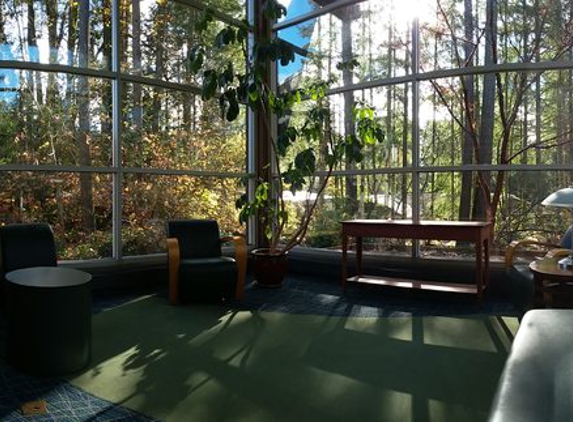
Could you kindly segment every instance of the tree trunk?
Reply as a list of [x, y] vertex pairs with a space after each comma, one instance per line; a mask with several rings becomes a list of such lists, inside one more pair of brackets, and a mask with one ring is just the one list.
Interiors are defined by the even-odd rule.
[[[535, 123], [536, 127], [535, 134], [535, 142], [538, 146], [541, 142], [542, 109], [541, 92], [541, 78], [537, 77], [535, 83]], [[541, 21], [539, 13], [535, 13], [535, 30], [536, 38], [541, 37]], [[542, 160], [540, 148], [535, 148], [535, 165], [541, 165], [541, 160]], [[535, 62], [538, 63], [541, 61], [540, 49], [538, 47], [535, 52]], [[539, 5], [539, 0], [536, 0], [534, 8], [538, 11]], [[541, 178], [537, 178], [538, 184], [541, 182]], [[539, 185], [538, 189], [542, 187]]]
[[7, 41], [5, 29], [5, 21], [4, 17], [3, 8], [1, 4], [0, 7], [0, 45], [4, 45]]
[[[103, 22], [103, 43], [102, 50], [105, 69], [111, 70], [112, 66], [112, 33], [111, 10], [112, 7], [111, 0], [103, 0], [102, 18]], [[103, 84], [102, 89], [102, 134], [111, 139], [112, 129], [113, 110], [112, 105], [112, 88], [111, 84]]]
[[[80, 166], [91, 166], [91, 159], [89, 147], [90, 116], [89, 109], [89, 82], [87, 76], [78, 76], [78, 103], [79, 127], [77, 138], [78, 157]], [[87, 231], [93, 231], [94, 227], [93, 198], [92, 190], [93, 186], [92, 173], [80, 173], [80, 194], [82, 214], [82, 227]], [[80, 0], [79, 5], [78, 44], [78, 65], [81, 67], [87, 67], [88, 63], [89, 22], [89, 0]]]
[[[36, 26], [35, 23], [36, 21], [34, 5], [34, 0], [28, 0], [27, 4], [28, 20], [27, 36], [30, 62], [39, 62], [39, 52], [37, 44]], [[30, 92], [34, 95], [35, 92], [35, 98], [38, 104], [43, 104], [43, 98], [42, 87], [40, 73], [36, 71], [31, 71], [29, 78]], [[32, 77], [34, 74], [35, 80]]]
[[[59, 46], [57, 27], [58, 25], [58, 6], [56, 0], [46, 0], [46, 12], [48, 32], [48, 42], [50, 50], [49, 55], [49, 64], [57, 63], [57, 57]], [[56, 83], [56, 76], [54, 72], [48, 72], [47, 95], [47, 102], [51, 105], [55, 105], [58, 91]]]
[[[132, 0], [132, 49], [133, 69], [134, 75], [141, 76], [142, 72], [141, 30], [140, 0]], [[141, 131], [143, 124], [143, 113], [141, 101], [142, 99], [142, 89], [140, 83], [133, 83], [133, 122], [135, 130], [139, 133]]]
[[[69, 0], [68, 31], [67, 43], [68, 57], [67, 61], [69, 66], [75, 66], [75, 52], [77, 40], [78, 8], [78, 4], [76, 0]], [[65, 105], [67, 124], [70, 135], [75, 132], [77, 113], [77, 109], [74, 105], [75, 76], [70, 74], [66, 76], [67, 82], [65, 100]]]
[[[342, 24], [341, 34], [342, 38], [342, 61], [348, 63], [353, 59], [352, 43], [351, 20], [343, 17], [341, 20]], [[353, 114], [354, 104], [354, 95], [352, 91], [347, 91], [343, 93], [344, 103], [344, 128], [346, 137], [355, 133]], [[348, 210], [352, 216], [357, 212], [357, 198], [357, 183], [356, 178], [346, 176], [346, 201]], [[343, 83], [344, 87], [353, 83], [353, 72], [346, 66], [342, 69]], [[346, 170], [352, 170], [355, 166], [349, 161], [346, 162]]]
[[[402, 167], [406, 168], [409, 166], [407, 153], [408, 149], [408, 139], [409, 117], [409, 84], [405, 84], [404, 89], [403, 112], [402, 149]], [[403, 173], [401, 177], [401, 203], [402, 213], [401, 218], [408, 218], [407, 206], [408, 202], [408, 183], [407, 174]], [[405, 60], [405, 72], [407, 76], [410, 72], [410, 57], [407, 53]], [[407, 38], [406, 43], [409, 44], [410, 40], [410, 27], [408, 24], [407, 33]]]
[[[491, 73], [486, 73], [484, 79], [482, 97], [481, 118], [479, 134], [478, 164], [491, 164], [492, 160], [492, 153], [494, 130], [496, 79], [495, 74]], [[496, 45], [497, 0], [488, 0], [486, 6], [485, 52], [484, 67], [494, 65], [494, 49]], [[484, 193], [484, 186], [478, 183], [478, 188], [475, 190], [473, 216], [473, 220], [484, 220], [486, 217], [486, 207], [489, 202], [489, 198], [485, 198]], [[489, 171], [485, 171], [483, 179], [488, 187], [492, 184], [490, 180], [491, 176]]]
[[[464, 58], [467, 67], [473, 67], [474, 60], [471, 57], [474, 47], [473, 43], [474, 37], [473, 11], [472, 0], [464, 0], [464, 33], [465, 37], [464, 50]], [[465, 170], [462, 174], [462, 180], [460, 198], [460, 204], [458, 217], [460, 221], [465, 221], [470, 219], [471, 202], [472, 192], [472, 173]], [[465, 129], [463, 137], [462, 154], [462, 164], [471, 164], [473, 160], [473, 142], [470, 130], [472, 119], [476, 119], [472, 109], [468, 110], [465, 106]], [[467, 104], [473, 105], [475, 100], [474, 95], [474, 75], [467, 75], [465, 79], [467, 94]]]
[[[156, 49], [155, 54], [156, 76], [157, 79], [162, 79], [164, 72], [164, 53], [163, 40], [165, 36], [166, 4], [164, 3], [158, 2], [155, 23], [155, 47]], [[157, 88], [154, 91], [152, 110], [152, 130], [154, 134], [160, 130], [161, 112], [162, 90]]]
[[[523, 110], [522, 137], [521, 147], [524, 151], [521, 157], [520, 163], [526, 165], [528, 162], [528, 154], [526, 148], [528, 144], [529, 121], [528, 117], [529, 113], [529, 96], [527, 93], [524, 95]], [[527, 23], [527, 0], [522, 0], [522, 17], [523, 15], [522, 24], [522, 53], [525, 58], [528, 54], [529, 32], [529, 27]]]

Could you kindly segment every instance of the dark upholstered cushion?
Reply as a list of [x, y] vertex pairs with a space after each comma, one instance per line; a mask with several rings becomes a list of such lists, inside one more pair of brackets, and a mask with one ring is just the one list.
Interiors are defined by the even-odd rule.
[[569, 228], [566, 232], [561, 240], [561, 244], [563, 248], [570, 249], [572, 249], [572, 241], [573, 225], [569, 227]]
[[38, 223], [31, 223], [29, 224], [12, 224], [0, 228], [0, 245], [2, 256], [2, 268], [4, 273], [17, 269], [38, 266], [57, 266], [56, 249], [52, 229], [48, 224]]
[[182, 302], [195, 301], [219, 301], [224, 298], [234, 298], [237, 279], [237, 266], [234, 258], [224, 257], [217, 258], [185, 259], [181, 261], [179, 273], [179, 297]]
[[182, 259], [217, 257], [221, 257], [221, 248], [219, 230], [216, 220], [174, 220], [167, 222], [167, 234], [169, 238], [178, 238], [180, 254]]

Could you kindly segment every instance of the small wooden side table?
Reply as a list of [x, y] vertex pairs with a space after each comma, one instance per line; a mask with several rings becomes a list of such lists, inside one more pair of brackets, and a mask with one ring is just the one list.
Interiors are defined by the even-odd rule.
[[573, 269], [560, 269], [558, 266], [558, 261], [571, 252], [568, 250], [562, 249], [558, 249], [549, 252], [544, 258], [532, 262], [529, 266], [534, 276], [536, 294], [536, 298], [542, 298], [543, 304], [547, 307], [552, 307], [554, 303], [554, 294], [559, 291], [561, 287], [570, 286], [573, 293]]

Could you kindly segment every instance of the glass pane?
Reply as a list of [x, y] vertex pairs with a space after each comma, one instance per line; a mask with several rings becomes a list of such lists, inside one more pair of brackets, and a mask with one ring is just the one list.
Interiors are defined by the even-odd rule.
[[82, 67], [110, 69], [111, 60], [111, 15], [109, 3], [104, 0], [53, 1], [49, 0], [28, 1], [12, 0], [2, 0], [0, 18], [0, 60], [10, 60], [67, 65]]
[[201, 2], [211, 7], [215, 10], [222, 12], [231, 16], [237, 19], [244, 19], [246, 14], [246, 10], [247, 0], [201, 0]]
[[[569, 94], [573, 87], [573, 72], [568, 70], [535, 73], [511, 72], [500, 74], [501, 90], [499, 89], [494, 75], [465, 76], [466, 97], [461, 78], [439, 79], [420, 83], [420, 138], [421, 164], [431, 166], [457, 165], [473, 163], [516, 164], [546, 164], [573, 165], [573, 124], [570, 117], [573, 112], [573, 97]], [[502, 94], [504, 117], [500, 111], [500, 94]], [[467, 87], [474, 86], [473, 93]], [[467, 116], [473, 116], [468, 121]], [[476, 159], [476, 149], [479, 155]]]
[[[553, 192], [573, 184], [573, 176], [571, 172], [559, 171], [510, 171], [501, 173], [497, 172], [483, 173], [490, 182], [492, 194], [492, 203], [497, 201], [496, 221], [494, 233], [492, 256], [502, 259], [508, 244], [515, 240], [531, 239], [557, 244], [572, 221], [569, 210], [541, 206], [543, 199]], [[485, 207], [478, 184], [476, 172], [431, 172], [422, 174], [420, 180], [420, 202], [421, 218], [427, 220], [469, 221], [485, 221]], [[432, 241], [421, 241], [421, 249], [425, 257], [474, 258], [474, 245], [463, 242], [440, 242]], [[495, 186], [500, 182], [503, 187], [498, 198], [495, 197]]]
[[128, 101], [125, 108], [125, 115], [122, 147], [124, 152], [124, 164], [128, 167], [144, 167], [168, 169], [205, 170], [228, 172], [244, 172], [246, 168], [246, 116], [244, 106], [240, 115], [233, 123], [221, 118], [218, 101], [203, 102], [199, 96], [188, 92], [167, 90], [131, 83], [127, 88]]
[[281, 18], [281, 22], [282, 21], [296, 17], [309, 12], [318, 8], [320, 8], [320, 3], [313, 0], [282, 0], [278, 2], [287, 8], [287, 13], [285, 17]]
[[[409, 166], [411, 162], [411, 112], [411, 90], [409, 84], [405, 84], [357, 91], [350, 91], [346, 93], [328, 96], [325, 100], [330, 111], [331, 121], [331, 132], [334, 137], [356, 133], [356, 120], [353, 114], [354, 108], [364, 105], [374, 107], [375, 115], [381, 125], [384, 132], [384, 141], [375, 145], [367, 145], [363, 151], [363, 160], [359, 163], [348, 164], [343, 162], [335, 169], [340, 170], [362, 169], [361, 170], [396, 168]], [[300, 128], [303, 124], [305, 114], [311, 106], [311, 102], [305, 102], [296, 107], [286, 124]], [[320, 167], [322, 162], [319, 158], [319, 170], [325, 170], [324, 165]], [[326, 136], [321, 142], [327, 144]]]
[[165, 224], [168, 219], [208, 218], [217, 220], [222, 234], [228, 234], [237, 231], [244, 231], [239, 222], [235, 202], [244, 190], [238, 180], [208, 177], [172, 176], [163, 176], [136, 174], [129, 174], [124, 177], [122, 231], [124, 255], [133, 255], [165, 252]]
[[[364, 175], [332, 177], [311, 223], [304, 246], [319, 248], [341, 249], [340, 221], [357, 218], [362, 219], [408, 219], [412, 217], [411, 175], [407, 174], [387, 174], [385, 175]], [[365, 238], [364, 243], [364, 251], [409, 255], [411, 242], [398, 239]], [[304, 192], [294, 197], [290, 195], [284, 196], [291, 207], [291, 211], [300, 214], [303, 210], [307, 194]]]
[[4, 93], [0, 82], [0, 163], [67, 165], [90, 166], [109, 166], [111, 162], [112, 115], [111, 96], [111, 83], [107, 80], [62, 74], [8, 69], [4, 71], [9, 77], [9, 86]]
[[408, 1], [376, 1], [372, 0], [346, 7], [286, 29], [278, 31], [279, 37], [297, 46], [308, 50], [312, 53], [306, 58], [279, 70], [279, 81], [298, 74], [298, 79], [316, 78], [321, 79], [334, 78], [334, 86], [342, 86], [374, 79], [386, 78], [405, 75], [411, 73], [411, 64], [409, 56], [411, 49], [411, 15]]
[[[121, 57], [122, 69], [136, 75], [152, 77], [173, 82], [183, 83], [200, 84], [199, 77], [192, 74], [189, 69], [188, 58], [191, 50], [199, 43], [210, 47], [214, 45], [214, 41], [217, 34], [225, 24], [217, 20], [211, 23], [206, 31], [198, 33], [195, 29], [195, 24], [201, 12], [195, 9], [175, 1], [131, 0], [132, 9], [124, 11], [124, 17], [122, 21], [122, 34], [127, 35], [122, 38], [122, 53]], [[223, 63], [233, 58], [235, 69], [241, 69], [244, 65], [242, 53], [240, 47], [234, 46], [221, 51], [214, 48], [208, 48], [204, 66], [216, 68], [218, 63]], [[244, 2], [216, 0], [212, 3], [225, 3], [230, 9], [244, 10]], [[218, 4], [216, 9], [221, 11]]]
[[54, 230], [58, 259], [63, 260], [92, 259], [108, 258], [112, 256], [112, 178], [109, 174], [71, 173], [5, 172], [0, 172], [0, 224], [27, 222], [48, 222]]
[[[572, 44], [572, 15], [569, 6], [561, 2], [541, 2], [533, 0], [511, 0], [498, 3], [480, 0], [462, 2], [450, 0], [429, 0], [421, 2], [425, 12], [420, 15], [421, 71], [489, 65], [496, 63], [536, 62], [571, 59], [570, 53]], [[490, 48], [493, 32], [495, 36], [496, 56], [492, 55]], [[487, 17], [495, 13], [494, 25], [488, 24]], [[495, 11], [487, 8], [496, 3]]]
[[518, 171], [505, 173], [504, 188], [501, 204], [497, 214], [498, 220], [496, 234], [496, 243], [503, 249], [513, 240], [534, 239], [555, 244], [559, 243], [566, 230], [573, 223], [571, 210], [540, 205], [542, 201], [553, 192], [566, 187], [573, 186], [573, 172], [567, 171]]

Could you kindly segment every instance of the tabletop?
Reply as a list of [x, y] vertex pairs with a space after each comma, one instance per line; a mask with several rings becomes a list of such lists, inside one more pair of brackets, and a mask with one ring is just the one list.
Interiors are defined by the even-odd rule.
[[61, 267], [31, 267], [8, 272], [5, 276], [6, 280], [11, 283], [26, 287], [50, 288], [78, 286], [89, 282], [92, 278], [89, 273], [76, 269]]
[[547, 276], [573, 279], [573, 269], [561, 269], [557, 264], [559, 260], [563, 258], [563, 256], [551, 256], [553, 257], [548, 257], [531, 262], [529, 266], [532, 272], [536, 273], [542, 276]]

